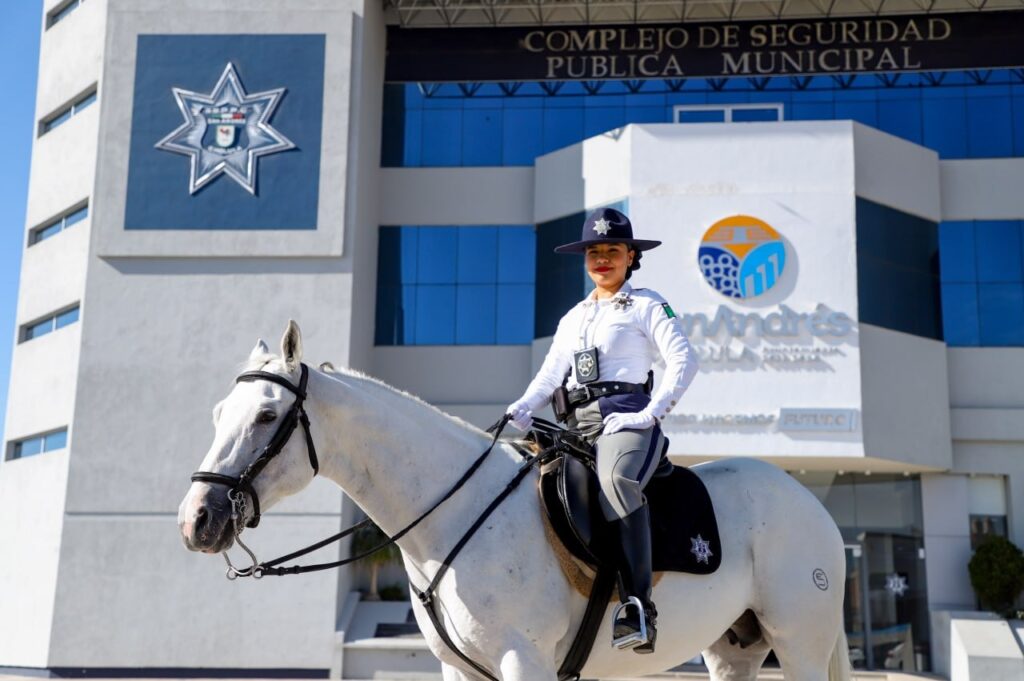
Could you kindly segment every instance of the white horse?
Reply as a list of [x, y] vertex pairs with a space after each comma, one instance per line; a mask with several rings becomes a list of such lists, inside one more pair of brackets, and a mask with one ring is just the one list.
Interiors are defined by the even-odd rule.
[[[788, 681], [844, 681], [850, 678], [842, 608], [845, 574], [844, 544], [832, 518], [813, 495], [780, 469], [753, 459], [728, 459], [693, 467], [710, 492], [718, 518], [722, 548], [721, 568], [707, 576], [664, 572], [652, 593], [659, 612], [657, 649], [645, 656], [611, 647], [610, 606], [582, 674], [584, 678], [635, 676], [665, 671], [703, 652], [713, 681], [753, 681], [769, 651], [774, 650]], [[436, 591], [442, 620], [461, 651], [501, 681], [553, 681], [580, 624], [587, 601], [572, 584], [556, 547], [548, 541], [533, 470], [469, 541]], [[312, 423], [321, 474], [336, 482], [385, 532], [394, 534], [435, 503], [490, 443], [489, 435], [381, 382], [351, 371], [309, 371], [305, 409]], [[421, 590], [429, 583], [453, 545], [517, 471], [523, 460], [509, 444], [500, 441], [474, 477], [398, 542], [410, 582]], [[275, 424], [296, 401], [291, 391], [271, 381], [239, 382], [214, 409], [215, 439], [200, 469], [237, 477], [274, 434]], [[226, 485], [194, 481], [181, 504], [177, 518], [187, 548], [212, 553], [225, 552], [235, 540]], [[301, 427], [252, 483], [264, 509], [304, 488], [313, 476]], [[281, 358], [273, 356], [261, 340], [251, 352], [247, 369], [274, 373], [297, 385], [302, 352], [299, 329], [291, 322], [282, 340]], [[420, 603], [413, 598], [414, 613], [431, 650], [441, 661], [445, 681], [467, 681], [482, 678], [444, 646]], [[760, 640], [741, 648], [724, 634], [750, 610], [760, 627]]]

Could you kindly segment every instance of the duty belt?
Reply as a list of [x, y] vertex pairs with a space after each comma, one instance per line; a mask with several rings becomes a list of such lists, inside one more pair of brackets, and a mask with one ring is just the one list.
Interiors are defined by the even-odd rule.
[[600, 397], [609, 395], [622, 394], [648, 393], [647, 384], [639, 384], [619, 382], [594, 382], [568, 391], [568, 403], [570, 408], [579, 406], [590, 402]]

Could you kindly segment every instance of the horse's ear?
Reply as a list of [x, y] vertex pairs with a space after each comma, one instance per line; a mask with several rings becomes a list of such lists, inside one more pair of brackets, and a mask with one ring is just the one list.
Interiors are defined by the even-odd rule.
[[300, 329], [294, 320], [289, 320], [288, 326], [281, 341], [281, 355], [288, 367], [292, 369], [298, 366], [302, 359], [302, 342]]
[[267, 344], [262, 339], [258, 339], [257, 343], [252, 350], [249, 357], [250, 360], [255, 360], [263, 356], [270, 354], [270, 350]]

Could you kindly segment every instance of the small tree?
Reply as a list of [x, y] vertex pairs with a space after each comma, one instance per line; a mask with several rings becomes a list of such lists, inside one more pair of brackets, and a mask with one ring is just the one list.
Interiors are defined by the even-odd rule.
[[[399, 562], [401, 558], [400, 550], [396, 544], [392, 543], [359, 561], [360, 564], [367, 566], [370, 572], [370, 585], [366, 600], [381, 600], [378, 591], [378, 578], [380, 569], [385, 566]], [[358, 555], [386, 542], [389, 537], [374, 523], [372, 522], [354, 533], [351, 546], [351, 555]]]
[[982, 605], [1004, 616], [1009, 616], [1016, 600], [1024, 588], [1024, 553], [1013, 543], [1001, 536], [991, 536], [980, 545], [968, 564], [968, 568], [972, 585]]

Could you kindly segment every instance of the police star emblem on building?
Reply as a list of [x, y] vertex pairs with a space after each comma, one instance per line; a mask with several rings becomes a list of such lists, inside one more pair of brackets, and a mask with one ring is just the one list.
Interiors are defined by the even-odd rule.
[[229, 62], [211, 92], [207, 94], [176, 88], [171, 89], [185, 122], [157, 143], [156, 149], [190, 156], [189, 194], [193, 194], [223, 174], [234, 180], [251, 194], [256, 194], [258, 160], [262, 157], [295, 148], [295, 144], [269, 123], [285, 92], [283, 87], [251, 94], [245, 91], [233, 64]]

